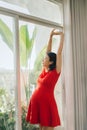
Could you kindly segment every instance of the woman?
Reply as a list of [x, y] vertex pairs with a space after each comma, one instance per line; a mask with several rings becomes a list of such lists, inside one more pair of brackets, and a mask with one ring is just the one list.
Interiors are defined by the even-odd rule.
[[[42, 72], [39, 76], [37, 82], [37, 86], [34, 92], [31, 97], [28, 109], [27, 117], [26, 118], [27, 122], [30, 122], [32, 124], [39, 124], [40, 126], [40, 130], [53, 130], [55, 126], [61, 125], [57, 107], [54, 96], [54, 91], [55, 85], [59, 77], [61, 72], [62, 58], [62, 52], [63, 46], [64, 36], [63, 32], [59, 32], [54, 30], [56, 29], [53, 29], [50, 34], [49, 42], [48, 42], [46, 55], [43, 61], [43, 68]], [[52, 52], [51, 53], [52, 47], [52, 39], [54, 35], [60, 35], [60, 42], [58, 50], [56, 54]]]

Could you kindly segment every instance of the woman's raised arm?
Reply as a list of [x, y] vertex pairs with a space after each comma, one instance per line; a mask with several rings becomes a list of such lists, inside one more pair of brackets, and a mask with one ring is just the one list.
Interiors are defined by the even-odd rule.
[[55, 29], [53, 29], [50, 34], [49, 41], [48, 40], [47, 48], [46, 52], [49, 53], [47, 52], [51, 52], [52, 48], [52, 39], [54, 35], [58, 35], [58, 33], [59, 32], [55, 31]]
[[64, 39], [64, 33], [59, 31], [55, 31], [55, 29], [53, 29], [50, 34], [50, 36], [47, 47], [46, 53], [51, 52], [52, 48], [52, 39], [54, 35], [60, 35], [60, 40], [59, 47], [57, 53], [56, 65], [56, 69], [58, 73], [61, 72], [62, 60], [62, 52]]
[[60, 40], [59, 47], [57, 53], [56, 65], [56, 69], [58, 73], [61, 72], [62, 60], [62, 52], [64, 40], [64, 33], [62, 32], [58, 32], [59, 34], [57, 35], [60, 35]]

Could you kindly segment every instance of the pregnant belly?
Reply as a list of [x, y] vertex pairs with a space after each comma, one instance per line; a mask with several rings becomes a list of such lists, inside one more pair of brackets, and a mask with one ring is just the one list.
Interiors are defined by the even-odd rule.
[[47, 86], [43, 86], [39, 87], [36, 87], [36, 88], [31, 97], [32, 100], [36, 100], [40, 101], [43, 100], [41, 101], [49, 99], [50, 101], [53, 97], [54, 99], [53, 91], [48, 90], [46, 87]]

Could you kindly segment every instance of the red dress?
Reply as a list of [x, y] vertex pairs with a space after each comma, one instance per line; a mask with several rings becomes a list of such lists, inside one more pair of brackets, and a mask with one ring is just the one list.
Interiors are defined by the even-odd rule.
[[58, 125], [60, 125], [60, 118], [59, 116], [57, 107], [54, 96], [54, 91], [55, 85], [59, 77], [60, 73], [58, 73], [57, 74], [56, 69], [50, 71], [46, 72], [44, 71], [46, 70], [43, 70], [39, 77], [37, 81], [37, 86], [35, 90], [30, 99], [30, 101], [27, 114], [26, 119], [26, 121], [31, 123], [32, 124], [40, 124], [41, 126], [45, 126], [54, 127]]

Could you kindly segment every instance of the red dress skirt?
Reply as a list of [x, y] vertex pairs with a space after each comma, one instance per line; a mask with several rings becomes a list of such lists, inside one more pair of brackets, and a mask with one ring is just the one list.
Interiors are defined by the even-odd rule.
[[26, 121], [31, 123], [32, 124], [40, 124], [41, 126], [45, 126], [54, 127], [60, 125], [60, 117], [59, 117], [57, 105], [54, 97], [54, 91], [55, 85], [59, 77], [60, 73], [58, 73], [57, 74], [56, 69], [46, 72], [44, 71], [46, 70], [43, 70], [39, 77], [37, 81], [37, 85], [35, 90], [30, 99], [28, 110], [26, 118]]

